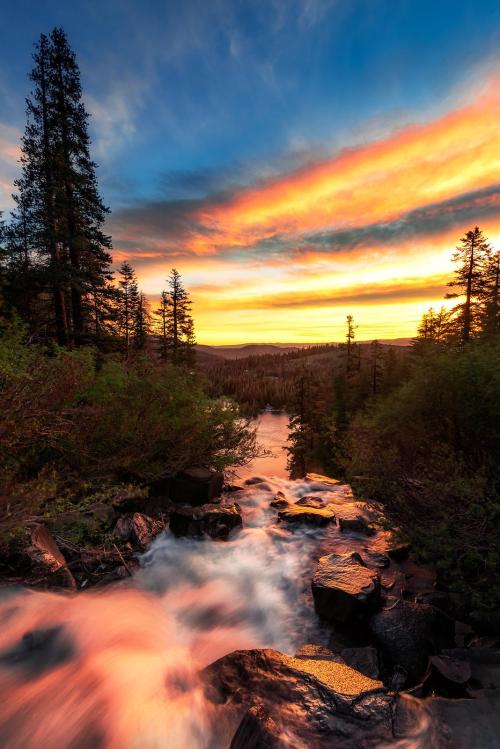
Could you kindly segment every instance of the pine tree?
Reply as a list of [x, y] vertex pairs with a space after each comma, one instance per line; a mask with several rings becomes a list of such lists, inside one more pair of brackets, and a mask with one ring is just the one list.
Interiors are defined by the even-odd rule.
[[83, 104], [79, 69], [63, 30], [55, 28], [48, 37], [42, 33], [33, 57], [34, 65], [30, 78], [35, 87], [27, 100], [27, 123], [22, 142], [22, 174], [17, 182], [16, 209], [13, 219], [14, 236], [19, 237], [28, 227], [28, 242], [23, 242], [42, 267], [44, 284], [52, 297], [54, 326], [59, 344], [80, 344], [102, 326], [95, 322], [105, 320], [113, 294], [110, 253], [111, 239], [101, 231], [107, 211], [98, 193], [95, 165], [90, 156], [90, 141], [88, 133], [88, 115]]
[[[346, 322], [347, 320], [346, 341], [346, 351], [347, 355], [346, 362], [346, 368], [348, 373], [352, 372], [353, 364], [353, 358], [355, 343], [354, 344], [355, 336], [355, 331], [356, 327], [354, 324], [354, 319], [352, 315], [347, 315]], [[358, 359], [358, 370], [360, 362]]]
[[158, 308], [153, 312], [158, 318], [156, 327], [160, 341], [159, 351], [160, 357], [164, 361], [168, 359], [169, 343], [169, 339], [167, 331], [168, 327], [167, 319], [169, 303], [169, 297], [167, 291], [162, 291], [160, 297], [160, 303]]
[[371, 342], [371, 368], [372, 390], [372, 394], [376, 397], [382, 377], [382, 347], [378, 339]]
[[483, 300], [483, 308], [482, 331], [483, 335], [487, 337], [500, 334], [500, 252], [497, 251], [490, 257], [485, 269], [484, 277]]
[[459, 264], [455, 272], [455, 277], [453, 281], [449, 282], [448, 286], [459, 288], [459, 293], [449, 293], [446, 298], [455, 298], [465, 295], [465, 300], [455, 308], [457, 315], [457, 319], [460, 341], [466, 344], [477, 331], [479, 322], [480, 301], [482, 297], [485, 283], [484, 273], [491, 256], [491, 247], [478, 226], [467, 232], [461, 239], [452, 258], [454, 262]]
[[194, 354], [194, 347], [195, 341], [193, 320], [191, 314], [191, 302], [188, 294], [183, 285], [180, 274], [173, 268], [167, 280], [168, 286], [168, 303], [166, 311], [166, 331], [172, 362], [176, 364], [191, 364]]
[[139, 292], [135, 312], [133, 323], [133, 339], [134, 347], [139, 350], [143, 350], [146, 348], [148, 339], [151, 329], [151, 317], [148, 300], [142, 292]]
[[123, 340], [125, 351], [128, 353], [132, 345], [134, 333], [134, 327], [136, 319], [139, 300], [139, 294], [137, 280], [134, 270], [128, 262], [124, 261], [119, 268], [119, 273], [120, 277], [119, 284], [118, 309], [117, 313], [118, 323], [118, 329]]

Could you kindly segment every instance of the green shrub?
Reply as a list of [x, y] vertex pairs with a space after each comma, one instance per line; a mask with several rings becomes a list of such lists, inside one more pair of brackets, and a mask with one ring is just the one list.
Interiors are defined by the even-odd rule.
[[447, 583], [459, 599], [470, 607], [500, 608], [500, 587], [497, 574], [500, 562], [500, 421], [499, 416], [500, 390], [499, 344], [473, 344], [462, 350], [450, 348], [430, 355], [418, 363], [407, 382], [354, 420], [349, 433], [349, 473], [363, 494], [382, 504], [386, 514], [413, 543], [421, 558], [436, 564], [442, 580]]

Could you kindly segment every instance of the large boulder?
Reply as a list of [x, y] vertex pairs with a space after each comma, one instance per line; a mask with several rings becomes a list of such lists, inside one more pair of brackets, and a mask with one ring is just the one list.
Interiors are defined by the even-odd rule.
[[320, 509], [312, 507], [294, 504], [289, 505], [278, 512], [278, 516], [281, 521], [289, 523], [301, 523], [310, 524], [318, 526], [324, 526], [335, 520], [335, 516], [334, 512], [327, 508]]
[[201, 537], [207, 535], [216, 539], [227, 539], [231, 531], [242, 526], [241, 509], [237, 503], [225, 504], [210, 503], [194, 508], [178, 507], [173, 509], [170, 515], [170, 530], [177, 536]]
[[149, 488], [150, 497], [169, 497], [174, 503], [187, 504], [195, 506], [201, 505], [211, 502], [222, 494], [224, 483], [224, 477], [222, 472], [217, 472], [202, 466], [195, 466], [183, 470], [174, 477], [170, 477], [152, 482]]
[[429, 655], [437, 654], [444, 648], [451, 647], [454, 637], [454, 622], [442, 612], [427, 604], [420, 604], [397, 599], [391, 606], [375, 614], [369, 621], [369, 627], [375, 640], [380, 647], [389, 664], [395, 668], [403, 668], [407, 675], [407, 685], [417, 683], [426, 671]]
[[202, 673], [207, 697], [217, 705], [226, 704], [231, 707], [236, 731], [231, 745], [231, 749], [301, 749], [305, 748], [324, 749], [339, 745], [346, 749], [371, 749], [391, 739], [393, 698], [388, 694], [381, 682], [367, 677], [342, 663], [320, 658], [312, 659], [290, 657], [275, 650], [235, 651], [207, 667]]
[[354, 553], [332, 554], [320, 558], [317, 568], [312, 581], [312, 591], [316, 612], [323, 618], [331, 622], [347, 623], [355, 620], [365, 615], [378, 605], [380, 598], [380, 584], [378, 574], [373, 570], [365, 566], [359, 554]]

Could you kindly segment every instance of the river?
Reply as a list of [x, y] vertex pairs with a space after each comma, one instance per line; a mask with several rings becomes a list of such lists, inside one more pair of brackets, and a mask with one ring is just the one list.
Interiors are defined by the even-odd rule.
[[[131, 580], [118, 586], [73, 595], [17, 590], [4, 591], [0, 604], [0, 690], [0, 746], [10, 749], [228, 749], [236, 726], [228, 724], [223, 711], [207, 701], [198, 676], [200, 669], [234, 650], [267, 647], [292, 655], [304, 643], [326, 644], [329, 630], [317, 620], [312, 603], [310, 583], [318, 555], [327, 551], [377, 549], [378, 535], [369, 540], [346, 537], [333, 523], [325, 529], [307, 526], [285, 527], [269, 502], [281, 491], [292, 503], [311, 493], [342, 508], [354, 506], [350, 487], [287, 479], [285, 444], [287, 433], [287, 415], [267, 413], [257, 419], [258, 437], [273, 454], [257, 460], [239, 475], [248, 482], [244, 489], [226, 497], [227, 502], [237, 500], [242, 509], [243, 528], [223, 543], [207, 539], [175, 538], [169, 530], [162, 533], [140, 559], [140, 569]], [[259, 484], [247, 480], [256, 474], [263, 477]]]
[[256, 428], [257, 439], [261, 447], [268, 451], [267, 455], [257, 458], [245, 467], [238, 469], [237, 475], [242, 479], [254, 475], [260, 475], [286, 479], [289, 475], [287, 464], [288, 455], [287, 451], [288, 427], [289, 417], [287, 413], [267, 411], [260, 415], [252, 422], [252, 426]]

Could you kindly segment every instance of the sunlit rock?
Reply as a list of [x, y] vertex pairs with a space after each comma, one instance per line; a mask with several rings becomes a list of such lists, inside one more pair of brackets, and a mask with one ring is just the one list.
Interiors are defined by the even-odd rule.
[[311, 495], [306, 495], [300, 499], [295, 503], [297, 506], [314, 508], [319, 509], [324, 508], [325, 504], [324, 500], [320, 497], [316, 497]]
[[380, 597], [380, 585], [377, 573], [364, 565], [358, 553], [347, 553], [345, 554], [331, 554], [320, 558], [317, 568], [312, 581], [312, 591], [316, 611], [323, 619], [344, 623], [351, 621], [365, 614], [378, 604]]
[[331, 510], [327, 508], [318, 509], [311, 507], [302, 507], [295, 504], [287, 507], [279, 511], [278, 516], [282, 521], [290, 523], [305, 523], [320, 526], [324, 526], [335, 520], [335, 513]]
[[231, 744], [232, 749], [275, 749], [286, 747], [326, 749], [338, 745], [346, 749], [363, 749], [378, 746], [381, 741], [390, 739], [392, 735], [391, 707], [394, 701], [380, 682], [367, 677], [342, 663], [323, 659], [311, 659], [290, 657], [273, 650], [248, 650], [231, 653], [207, 667], [202, 674], [209, 698], [217, 704], [226, 704], [240, 707], [241, 721]]

